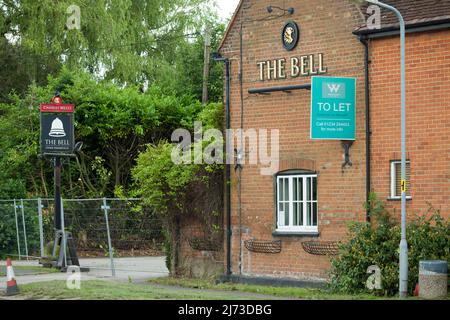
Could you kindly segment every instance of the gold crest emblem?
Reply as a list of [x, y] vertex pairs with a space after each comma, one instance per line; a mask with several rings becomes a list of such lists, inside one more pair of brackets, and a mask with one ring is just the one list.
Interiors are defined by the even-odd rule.
[[284, 34], [284, 39], [287, 44], [292, 44], [294, 41], [293, 34], [294, 36], [295, 30], [291, 27], [287, 27]]

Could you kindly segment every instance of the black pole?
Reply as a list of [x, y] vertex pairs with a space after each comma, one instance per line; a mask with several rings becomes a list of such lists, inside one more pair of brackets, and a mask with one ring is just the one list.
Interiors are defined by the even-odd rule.
[[[226, 190], [227, 226], [227, 263], [226, 272], [228, 276], [232, 274], [231, 267], [231, 258], [232, 260], [231, 251], [231, 236], [232, 238], [231, 222], [231, 165], [229, 161], [226, 165]], [[230, 61], [225, 59], [226, 75], [226, 128], [227, 130], [231, 128], [230, 103]], [[227, 150], [228, 153], [233, 151]]]
[[61, 215], [61, 170], [62, 166], [60, 157], [56, 156], [54, 159], [54, 185], [55, 207], [55, 227], [56, 231], [58, 231], [62, 230]]
[[[369, 74], [370, 70], [369, 68], [370, 62], [369, 51], [369, 47], [368, 38], [361, 36], [359, 39], [365, 48], [365, 104], [366, 128], [366, 196], [367, 202], [370, 200], [371, 186], [371, 141], [370, 102], [370, 79]], [[370, 210], [368, 209], [366, 213], [366, 221], [369, 222], [371, 221]]]
[[[231, 261], [232, 260], [231, 247], [232, 232], [231, 225], [231, 159], [233, 150], [229, 150], [228, 136], [227, 135], [226, 151], [226, 155], [227, 161], [225, 171], [226, 197], [225, 202], [226, 200], [226, 275], [229, 276], [232, 274]], [[214, 53], [212, 58], [216, 61], [224, 62], [225, 66], [226, 77], [226, 94], [225, 102], [226, 126], [225, 124], [226, 130], [231, 129], [230, 97], [231, 86], [230, 67], [230, 59], [222, 57], [219, 53]]]

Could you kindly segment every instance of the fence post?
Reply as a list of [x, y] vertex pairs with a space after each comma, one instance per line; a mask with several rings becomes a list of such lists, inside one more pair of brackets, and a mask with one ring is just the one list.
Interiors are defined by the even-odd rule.
[[108, 214], [108, 210], [110, 210], [110, 208], [107, 204], [107, 202], [106, 198], [103, 198], [103, 206], [100, 208], [104, 210], [105, 218], [107, 230], [108, 244], [110, 260], [112, 275], [114, 278], [116, 275], [115, 268], [114, 264], [113, 251], [111, 240], [110, 230], [109, 223]]
[[25, 222], [24, 211], [24, 203], [22, 198], [21, 201], [21, 211], [22, 215], [23, 229], [24, 234], [25, 250], [27, 262], [29, 260], [29, 256], [27, 240], [26, 226]]
[[42, 203], [42, 199], [40, 198], [38, 198], [38, 211], [39, 225], [40, 241], [40, 245], [41, 257], [43, 257], [45, 256], [44, 243], [43, 224], [42, 210], [43, 208]]
[[14, 198], [14, 212], [15, 216], [16, 230], [17, 240], [18, 252], [19, 260], [21, 260], [21, 254], [20, 243], [19, 228], [18, 224], [17, 207], [16, 201]]
[[62, 238], [60, 250], [63, 250], [64, 264], [64, 265], [67, 269], [68, 265], [67, 267], [67, 241], [65, 229], [64, 212], [64, 201], [61, 197], [61, 213], [60, 211], [61, 226]]

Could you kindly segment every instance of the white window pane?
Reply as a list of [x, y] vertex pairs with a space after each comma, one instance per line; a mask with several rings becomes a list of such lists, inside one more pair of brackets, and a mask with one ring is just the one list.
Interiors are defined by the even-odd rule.
[[318, 206], [317, 203], [313, 203], [313, 226], [317, 226], [318, 225], [317, 221], [318, 217], [318, 209], [317, 211]]
[[311, 200], [311, 186], [312, 180], [311, 178], [307, 178], [307, 183], [306, 181], [307, 187], [306, 185], [307, 190], [306, 199], [304, 200], [309, 201]]
[[284, 201], [289, 201], [289, 192], [290, 194], [289, 185], [289, 179], [285, 178], [287, 179], [284, 179]]
[[293, 207], [293, 224], [294, 226], [298, 226], [299, 225], [298, 212], [299, 211], [298, 208], [298, 203], [296, 202], [294, 202]]
[[312, 205], [309, 201], [307, 204], [307, 224], [305, 225], [310, 226], [311, 226], [311, 208], [312, 210], [311, 205]]
[[278, 177], [277, 183], [278, 187], [278, 192], [277, 196], [278, 200], [277, 206], [278, 216], [278, 221], [277, 225], [286, 231], [292, 228], [297, 231], [302, 230], [302, 227], [316, 227], [318, 224], [318, 207], [317, 200], [318, 194], [317, 177], [310, 175], [301, 176], [299, 175], [288, 176]]
[[278, 197], [278, 201], [282, 201], [284, 198], [283, 185], [284, 187], [283, 182], [282, 184], [283, 179], [278, 179], [278, 189], [279, 193]]
[[285, 219], [285, 224], [283, 225], [288, 226], [289, 226], [289, 203], [285, 203], [284, 205]]
[[315, 176], [313, 179], [313, 199], [311, 200], [317, 201], [317, 179]]
[[294, 178], [293, 181], [293, 201], [298, 201], [298, 196], [297, 189], [298, 191], [298, 186], [297, 181], [298, 183], [298, 178]]
[[303, 198], [303, 178], [300, 178], [298, 181], [299, 191], [298, 189], [299, 196], [299, 200], [301, 201], [305, 200]]

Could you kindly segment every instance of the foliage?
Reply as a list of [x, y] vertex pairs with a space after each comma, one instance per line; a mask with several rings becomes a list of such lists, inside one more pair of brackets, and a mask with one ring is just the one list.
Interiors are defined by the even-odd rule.
[[[202, 96], [203, 76], [204, 50], [204, 36], [203, 34], [196, 37], [193, 42], [189, 42], [181, 43], [176, 51], [173, 63], [177, 77], [170, 77], [168, 87], [174, 87], [178, 94], [183, 95], [188, 94], [192, 95], [201, 100]], [[214, 102], [218, 102], [222, 100], [223, 92], [223, 63], [214, 62], [211, 58], [209, 74], [208, 91], [209, 101]], [[218, 49], [225, 30], [225, 25], [217, 22], [210, 22], [213, 26], [208, 28], [211, 35], [211, 46], [212, 50]]]
[[[187, 188], [191, 183], [202, 181], [202, 177], [206, 176], [207, 172], [217, 171], [222, 167], [214, 165], [195, 164], [193, 155], [191, 159], [192, 164], [181, 165], [175, 164], [172, 160], [172, 154], [175, 147], [167, 141], [163, 141], [158, 144], [149, 145], [146, 151], [139, 155], [136, 166], [133, 170], [133, 176], [135, 180], [137, 193], [144, 196], [146, 202], [162, 214], [169, 214], [175, 211], [183, 211], [186, 204], [185, 199]], [[219, 124], [222, 116], [221, 105], [217, 104], [207, 105], [197, 118], [202, 121], [204, 130], [206, 130]], [[194, 150], [194, 144], [190, 147]], [[196, 154], [192, 151], [192, 155]]]
[[[373, 194], [368, 204], [373, 223], [352, 223], [349, 229], [350, 240], [342, 244], [340, 255], [332, 261], [331, 282], [331, 288], [337, 292], [358, 293], [367, 291], [366, 282], [369, 276], [367, 270], [369, 266], [376, 265], [381, 269], [382, 279], [382, 289], [375, 293], [390, 296], [398, 294], [400, 226], [392, 217], [381, 201]], [[427, 213], [414, 219], [407, 226], [407, 239], [409, 247], [409, 272], [408, 289], [411, 294], [418, 280], [418, 274], [419, 260], [445, 260], [450, 261], [450, 221], [443, 219], [438, 211], [431, 210]]]
[[[177, 164], [173, 162], [172, 157], [175, 147], [167, 141], [162, 141], [158, 144], [149, 145], [146, 151], [139, 155], [136, 166], [132, 171], [136, 189], [136, 194], [143, 197], [145, 202], [154, 208], [165, 219], [168, 235], [165, 248], [168, 255], [167, 263], [171, 265], [175, 260], [177, 241], [176, 236], [179, 218], [188, 215], [197, 217], [204, 227], [205, 234], [209, 236], [216, 235], [217, 226], [220, 216], [216, 212], [221, 212], [222, 204], [221, 191], [223, 166], [219, 165], [196, 164], [194, 160], [195, 152], [191, 153], [190, 157], [183, 160], [191, 160], [190, 164]], [[202, 121], [205, 130], [213, 128], [221, 128], [223, 115], [222, 106], [218, 104], [212, 104], [205, 107], [196, 119]], [[203, 142], [197, 142], [190, 146], [191, 150], [195, 150], [196, 146]], [[207, 144], [209, 140], [202, 143]]]
[[[187, 41], [186, 35], [193, 34], [215, 15], [210, 10], [210, 0], [175, 0], [83, 1], [76, 3], [80, 8], [81, 29], [68, 29], [66, 25], [69, 17], [67, 10], [74, 2], [70, 0], [61, 0], [56, 2], [52, 0], [21, 0], [19, 1], [5, 1], [1, 3], [0, 18], [2, 37], [8, 34], [9, 38], [20, 37], [21, 46], [34, 56], [47, 58], [55, 63], [62, 62], [73, 70], [88, 70], [93, 73], [105, 73], [107, 79], [115, 79], [123, 83], [137, 83], [144, 80], [154, 81], [153, 75], [162, 72], [162, 66], [170, 65], [170, 59], [165, 55], [180, 42]], [[33, 61], [32, 68], [38, 65], [40, 61]]]
[[16, 228], [16, 222], [18, 227], [20, 246], [20, 252], [23, 257], [26, 253], [25, 246], [25, 240], [23, 228], [23, 221], [25, 222], [26, 230], [28, 254], [31, 256], [36, 256], [40, 247], [38, 221], [38, 216], [25, 202], [23, 210], [23, 218], [22, 215], [22, 211], [20, 207], [20, 201], [17, 205], [16, 211], [17, 215], [17, 221], [14, 206], [14, 202], [4, 202], [0, 204], [0, 259], [5, 259], [7, 254], [12, 255], [10, 254], [18, 255], [18, 246]]
[[[139, 152], [144, 150], [147, 143], [157, 143], [162, 139], [167, 139], [175, 129], [181, 127], [183, 123], [191, 123], [203, 107], [196, 99], [185, 96], [166, 95], [159, 87], [153, 86], [144, 94], [138, 87], [129, 86], [122, 88], [110, 81], [96, 81], [86, 73], [73, 73], [64, 68], [57, 77], [49, 77], [49, 84], [44, 87], [31, 86], [26, 97], [12, 96], [14, 102], [10, 104], [0, 104], [0, 181], [0, 192], [9, 197], [42, 196], [49, 197], [51, 193], [52, 169], [50, 163], [39, 158], [39, 104], [49, 101], [56, 89], [60, 90], [64, 100], [76, 104], [75, 121], [76, 141], [84, 141], [84, 146], [77, 160], [66, 160], [63, 165], [63, 192], [65, 197], [88, 197], [109, 196], [121, 188], [123, 194], [129, 192], [129, 185], [131, 181], [130, 171]], [[18, 186], [12, 189], [7, 185]]]

